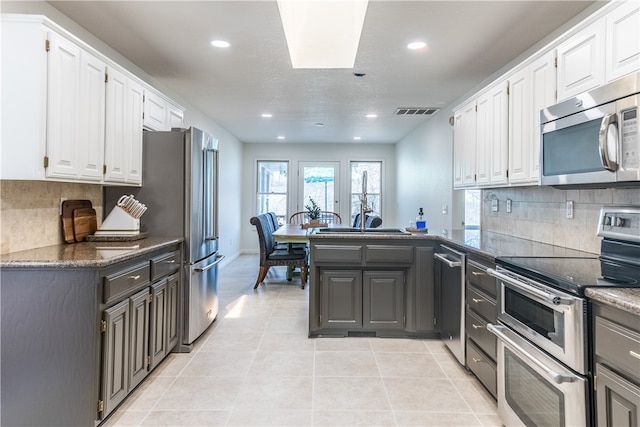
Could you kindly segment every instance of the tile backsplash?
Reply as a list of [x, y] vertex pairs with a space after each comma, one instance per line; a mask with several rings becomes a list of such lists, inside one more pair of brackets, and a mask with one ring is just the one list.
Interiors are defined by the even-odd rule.
[[[596, 235], [600, 208], [605, 205], [640, 205], [640, 189], [581, 189], [563, 190], [550, 187], [518, 187], [482, 190], [482, 207], [481, 228], [485, 231], [491, 231], [531, 240], [568, 248], [599, 254], [601, 238]], [[573, 201], [573, 219], [566, 218], [566, 206], [568, 201]], [[498, 200], [498, 212], [492, 211], [492, 200]], [[511, 200], [511, 213], [507, 213], [507, 200]]]
[[0, 231], [1, 241], [0, 254], [64, 243], [60, 213], [61, 198], [74, 199], [87, 199], [92, 201], [93, 206], [96, 210], [99, 225], [102, 217], [102, 186], [93, 184], [83, 184], [37, 181], [14, 181], [2, 180], [0, 184]]

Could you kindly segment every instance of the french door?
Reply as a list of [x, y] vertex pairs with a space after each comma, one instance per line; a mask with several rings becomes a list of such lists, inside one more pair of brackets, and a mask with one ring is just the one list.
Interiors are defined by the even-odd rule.
[[299, 162], [298, 177], [298, 194], [297, 211], [306, 211], [306, 206], [311, 204], [310, 198], [318, 205], [321, 211], [326, 211], [340, 213], [339, 192], [339, 162]]

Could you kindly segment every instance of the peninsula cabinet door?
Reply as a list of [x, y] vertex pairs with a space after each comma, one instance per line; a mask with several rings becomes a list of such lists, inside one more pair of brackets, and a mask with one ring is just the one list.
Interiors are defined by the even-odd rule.
[[405, 312], [404, 309], [404, 275], [402, 271], [365, 271], [363, 274], [363, 328], [368, 329], [403, 329]]
[[630, 427], [639, 425], [640, 417], [640, 387], [633, 383], [625, 379], [598, 363], [596, 367], [597, 386], [596, 393], [597, 416], [598, 426], [603, 427]]
[[362, 272], [359, 270], [347, 270], [341, 271], [339, 270], [321, 271], [321, 307], [320, 311], [321, 315], [320, 323], [323, 328], [348, 329], [362, 329]]
[[150, 310], [149, 291], [147, 287], [146, 289], [134, 295], [129, 299], [131, 315], [130, 358], [130, 374], [129, 391], [133, 390], [148, 374], [149, 358], [149, 329]]

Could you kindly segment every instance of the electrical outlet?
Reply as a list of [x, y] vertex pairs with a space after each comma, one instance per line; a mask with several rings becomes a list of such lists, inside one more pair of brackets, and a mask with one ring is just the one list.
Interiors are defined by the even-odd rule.
[[507, 213], [511, 213], [512, 211], [512, 201], [511, 199], [507, 199], [506, 202], [506, 211]]
[[494, 212], [498, 212], [499, 210], [499, 204], [498, 199], [493, 199], [491, 203], [491, 211]]
[[64, 201], [68, 200], [69, 199], [65, 197], [61, 197], [60, 202], [59, 214], [62, 215], [62, 205]]
[[448, 205], [444, 204], [443, 206], [442, 204], [442, 213], [443, 215], [447, 215], [448, 213]]
[[567, 201], [566, 204], [566, 218], [569, 219], [573, 219], [574, 217], [574, 201]]

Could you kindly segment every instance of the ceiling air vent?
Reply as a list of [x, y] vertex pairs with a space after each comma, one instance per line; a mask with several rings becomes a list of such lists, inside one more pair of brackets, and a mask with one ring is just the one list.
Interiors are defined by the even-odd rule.
[[402, 107], [396, 109], [394, 115], [405, 116], [428, 116], [432, 115], [438, 111], [438, 108], [424, 107]]

